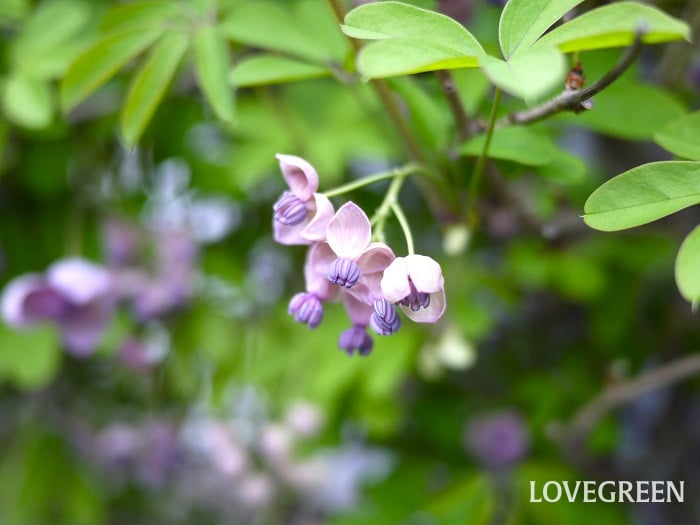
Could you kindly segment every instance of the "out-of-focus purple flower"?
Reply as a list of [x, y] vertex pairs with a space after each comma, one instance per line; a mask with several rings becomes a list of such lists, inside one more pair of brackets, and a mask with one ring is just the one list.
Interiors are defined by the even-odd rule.
[[522, 417], [518, 413], [511, 411], [505, 411], [482, 417], [473, 419], [467, 426], [465, 437], [465, 443], [467, 448], [477, 459], [490, 468], [502, 468], [510, 466], [521, 460], [525, 455], [529, 446], [529, 435]]
[[270, 476], [262, 473], [257, 473], [245, 477], [237, 483], [234, 489], [238, 499], [244, 506], [254, 509], [264, 509], [275, 496], [275, 486]]
[[174, 469], [178, 466], [182, 458], [182, 453], [175, 429], [172, 425], [166, 422], [152, 422], [144, 430], [144, 450], [137, 467], [137, 477], [146, 485], [152, 487], [161, 487], [167, 482]]
[[342, 332], [339, 338], [338, 345], [340, 349], [341, 349], [351, 356], [356, 352], [360, 355], [365, 356], [369, 355], [371, 353], [373, 346], [372, 338], [367, 334], [365, 325], [353, 325], [352, 327]]
[[318, 433], [321, 429], [323, 425], [323, 419], [317, 408], [312, 404], [304, 402], [294, 402], [287, 410], [285, 416], [285, 423], [293, 432], [302, 437], [309, 437]]
[[119, 351], [120, 358], [124, 364], [133, 370], [139, 372], [143, 372], [151, 370], [154, 366], [161, 362], [167, 354], [170, 348], [170, 338], [168, 332], [161, 326], [151, 324], [148, 326], [146, 334], [140, 337], [132, 336], [128, 337], [121, 345]]
[[272, 465], [284, 463], [291, 455], [294, 444], [294, 437], [288, 428], [282, 425], [270, 423], [265, 425], [262, 430], [259, 439], [259, 447], [261, 455]]
[[381, 282], [381, 287], [385, 298], [391, 303], [398, 304], [407, 316], [414, 321], [424, 323], [434, 323], [443, 315], [446, 305], [444, 286], [444, 281], [440, 265], [430, 257], [419, 255], [410, 255], [405, 257], [397, 257], [385, 270]]
[[379, 282], [375, 276], [386, 268], [394, 258], [394, 254], [385, 243], [371, 242], [371, 224], [365, 213], [352, 200], [342, 206], [333, 217], [328, 224], [326, 235], [327, 242], [335, 257], [328, 268], [328, 278], [330, 282], [349, 289], [354, 287], [363, 276], [364, 291], [358, 293], [370, 304], [380, 296], [369, 298], [374, 284]]
[[324, 240], [327, 225], [334, 213], [333, 206], [329, 199], [324, 195], [317, 192], [319, 181], [317, 172], [307, 161], [299, 157], [291, 155], [277, 154], [281, 172], [290, 189], [284, 192], [273, 207], [274, 214], [273, 227], [274, 239], [279, 243], [288, 245], [301, 244], [308, 244]]
[[5, 322], [16, 327], [28, 327], [39, 322], [48, 321], [55, 323], [60, 330], [65, 348], [71, 354], [82, 357], [91, 354], [97, 347], [113, 312], [112, 279], [110, 273], [103, 267], [81, 258], [70, 258], [57, 261], [50, 266], [44, 275], [32, 274], [21, 276], [8, 283], [2, 295], [2, 314]]
[[103, 226], [103, 242], [106, 262], [109, 266], [118, 267], [127, 266], [133, 264], [137, 261], [141, 245], [143, 241], [141, 233], [137, 227], [122, 221], [114, 220], [109, 220]]

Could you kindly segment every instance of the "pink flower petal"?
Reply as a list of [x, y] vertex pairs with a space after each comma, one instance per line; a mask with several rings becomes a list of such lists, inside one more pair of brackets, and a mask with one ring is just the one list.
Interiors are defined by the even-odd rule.
[[326, 237], [326, 230], [328, 225], [334, 214], [334, 209], [332, 204], [328, 198], [324, 195], [319, 193], [313, 193], [313, 199], [309, 204], [310, 214], [311, 218], [301, 232], [301, 238], [311, 241], [324, 241]]
[[350, 319], [354, 325], [360, 325], [365, 326], [369, 324], [371, 316], [374, 312], [373, 306], [366, 304], [351, 294], [343, 294], [344, 305]]
[[319, 182], [317, 173], [313, 166], [305, 160], [297, 156], [281, 154], [276, 154], [283, 175], [292, 192], [302, 200], [306, 201], [317, 191]]
[[0, 301], [0, 309], [4, 320], [8, 325], [18, 327], [26, 326], [32, 324], [35, 320], [26, 314], [24, 308], [24, 304], [26, 299], [29, 295], [47, 287], [41, 275], [37, 274], [28, 274], [17, 277], [8, 283], [3, 291]]
[[396, 257], [390, 247], [383, 243], [373, 242], [367, 247], [357, 261], [363, 274], [366, 274], [376, 272], [380, 272], [387, 268]]
[[381, 281], [381, 287], [384, 298], [393, 303], [397, 303], [409, 295], [411, 291], [408, 278], [408, 269], [406, 265], [406, 259], [403, 257], [398, 257], [385, 269]]
[[328, 244], [324, 243], [316, 243], [312, 245], [307, 254], [304, 270], [307, 291], [314, 294], [322, 300], [326, 301], [333, 300], [337, 294], [339, 290], [337, 286], [332, 285], [327, 276], [328, 270], [331, 264], [336, 257]]
[[371, 239], [371, 228], [369, 220], [364, 212], [355, 204], [350, 200], [339, 209], [329, 223], [327, 229], [326, 234], [327, 242], [339, 258], [355, 259], [359, 257], [369, 244]]
[[418, 292], [428, 293], [432, 293], [436, 292], [444, 287], [444, 281], [441, 268], [439, 264], [431, 258], [423, 255], [410, 255], [405, 258], [408, 273]]
[[305, 221], [300, 224], [291, 226], [289, 225], [284, 225], [277, 221], [273, 220], [273, 237], [276, 242], [285, 245], [307, 245], [312, 243], [312, 241], [302, 237], [302, 232], [310, 220], [308, 217]]
[[70, 258], [57, 261], [48, 268], [46, 274], [48, 284], [55, 289], [69, 301], [77, 305], [86, 304], [109, 292], [111, 285], [110, 273], [102, 267], [82, 258]]
[[441, 318], [445, 311], [446, 307], [446, 302], [445, 293], [442, 289], [438, 291], [430, 294], [430, 305], [426, 308], [421, 308], [416, 311], [414, 311], [408, 306], [399, 305], [407, 317], [415, 322], [422, 323], [434, 323]]

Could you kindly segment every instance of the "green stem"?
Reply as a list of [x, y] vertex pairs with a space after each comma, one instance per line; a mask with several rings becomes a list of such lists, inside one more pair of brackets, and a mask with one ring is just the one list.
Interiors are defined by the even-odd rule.
[[500, 88], [496, 88], [489, 121], [485, 142], [481, 153], [478, 159], [470, 181], [469, 188], [467, 208], [468, 218], [468, 225], [471, 230], [475, 228], [478, 218], [476, 211], [476, 202], [480, 184], [483, 176], [495, 125], [498, 108], [500, 104], [502, 92]]
[[396, 217], [403, 231], [406, 241], [407, 247], [407, 251], [409, 255], [413, 255], [415, 252], [413, 239], [409, 224], [404, 212], [398, 202], [391, 202], [391, 209]]
[[358, 180], [345, 184], [322, 193], [327, 197], [334, 197], [377, 182], [388, 179], [392, 179], [396, 177], [403, 177], [415, 172], [422, 170], [417, 164], [411, 163], [401, 167], [395, 168], [389, 171], [380, 173], [362, 178]]

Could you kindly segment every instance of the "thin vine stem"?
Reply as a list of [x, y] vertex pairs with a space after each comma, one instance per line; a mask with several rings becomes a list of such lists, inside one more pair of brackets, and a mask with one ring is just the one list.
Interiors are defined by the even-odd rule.
[[336, 188], [334, 188], [322, 193], [327, 197], [335, 197], [374, 183], [384, 180], [399, 177], [404, 177], [410, 174], [421, 170], [420, 166], [414, 163], [410, 163], [401, 167], [395, 168], [389, 171], [378, 173], [374, 175], [368, 176], [361, 179], [344, 184]]
[[415, 252], [413, 238], [408, 221], [405, 214], [403, 210], [397, 201], [392, 202], [390, 207], [397, 219], [403, 231], [407, 246], [407, 253], [412, 256]]
[[495, 125], [499, 106], [501, 100], [502, 92], [500, 88], [496, 88], [489, 121], [485, 142], [471, 178], [469, 186], [467, 210], [468, 216], [468, 224], [470, 229], [474, 229], [478, 218], [476, 211], [476, 202], [480, 184], [483, 176]]

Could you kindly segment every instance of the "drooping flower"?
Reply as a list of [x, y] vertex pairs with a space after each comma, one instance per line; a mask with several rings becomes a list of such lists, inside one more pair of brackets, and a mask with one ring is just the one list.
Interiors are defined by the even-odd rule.
[[430, 257], [419, 255], [411, 255], [404, 257], [398, 257], [385, 269], [381, 281], [381, 288], [385, 299], [394, 304], [398, 304], [407, 316], [415, 322], [428, 323], [434, 323], [443, 315], [446, 305], [444, 282], [440, 265]]
[[57, 261], [49, 267], [44, 275], [30, 274], [18, 277], [9, 283], [3, 292], [2, 301], [2, 316], [8, 324], [18, 327], [28, 327], [43, 321], [53, 321], [60, 330], [65, 348], [69, 352], [77, 356], [87, 356], [96, 349], [111, 317], [114, 305], [111, 276], [106, 269], [89, 261], [79, 258], [72, 258]]
[[274, 213], [273, 228], [274, 239], [279, 243], [288, 245], [307, 244], [324, 240], [326, 227], [334, 212], [332, 203], [326, 196], [317, 192], [319, 183], [317, 171], [305, 160], [297, 156], [276, 154], [282, 174], [289, 187], [289, 191], [285, 191], [273, 206]]
[[327, 242], [333, 252], [334, 257], [328, 268], [328, 280], [333, 283], [349, 289], [353, 288], [360, 281], [365, 288], [361, 287], [353, 294], [362, 298], [369, 304], [381, 297], [381, 293], [376, 293], [376, 297], [369, 297], [373, 290], [378, 292], [380, 274], [391, 262], [394, 258], [393, 252], [385, 243], [371, 242], [371, 224], [365, 213], [352, 200], [343, 205], [336, 213], [327, 225], [326, 236]]
[[351, 357], [356, 351], [361, 355], [366, 356], [370, 354], [373, 347], [373, 341], [366, 329], [374, 312], [373, 307], [360, 300], [350, 293], [344, 293], [343, 297], [345, 308], [353, 325], [341, 333], [338, 343], [339, 348], [343, 350]]
[[391, 335], [397, 332], [401, 326], [401, 321], [393, 305], [385, 299], [379, 299], [373, 302], [374, 313], [370, 316], [370, 326], [378, 335]]
[[326, 276], [327, 263], [333, 256], [333, 252], [326, 243], [319, 242], [312, 245], [308, 252], [304, 268], [306, 291], [294, 295], [289, 304], [289, 314], [293, 316], [297, 322], [305, 323], [312, 329], [319, 325], [323, 317], [323, 303], [334, 300], [339, 290], [329, 282]]

